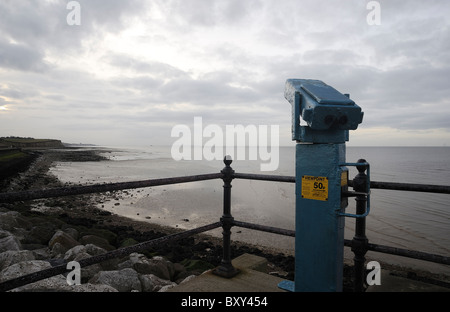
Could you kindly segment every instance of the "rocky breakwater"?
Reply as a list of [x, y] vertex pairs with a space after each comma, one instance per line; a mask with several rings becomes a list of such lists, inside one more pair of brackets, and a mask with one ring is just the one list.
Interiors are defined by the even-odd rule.
[[[66, 223], [59, 218], [54, 218], [38, 214], [29, 214], [25, 216], [18, 212], [0, 208], [0, 283], [70, 261], [76, 261], [104, 253], [117, 248], [111, 243], [118, 238], [114, 233], [106, 230], [93, 232], [82, 226], [75, 226]], [[199, 273], [187, 270], [185, 266], [179, 263], [174, 263], [161, 256], [153, 256], [140, 253], [132, 253], [122, 258], [113, 259], [81, 268], [81, 285], [69, 285], [66, 274], [62, 274], [16, 288], [10, 291], [19, 292], [35, 291], [70, 292], [158, 292], [173, 287]], [[136, 241], [131, 238], [121, 242], [122, 246]]]

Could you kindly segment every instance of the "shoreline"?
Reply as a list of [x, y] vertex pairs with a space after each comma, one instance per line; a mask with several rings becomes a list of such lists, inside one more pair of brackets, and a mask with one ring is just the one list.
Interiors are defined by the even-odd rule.
[[[86, 229], [85, 232], [94, 233], [108, 232], [103, 238], [114, 235], [113, 241], [109, 241], [113, 248], [125, 247], [183, 231], [179, 229], [136, 220], [105, 211], [96, 207], [99, 194], [89, 194], [45, 199], [30, 201], [23, 201], [7, 204], [0, 204], [0, 213], [19, 212], [21, 222], [25, 223], [29, 220], [34, 223], [37, 218], [47, 218], [55, 223], [63, 223], [65, 227], [73, 227], [79, 229]], [[202, 233], [142, 252], [149, 258], [160, 256], [173, 263], [184, 263], [190, 274], [197, 275], [220, 264], [222, 253], [221, 239], [210, 236], [206, 233]], [[63, 159], [68, 159], [72, 161], [103, 160], [98, 151], [73, 152], [72, 149], [66, 152], [73, 155], [64, 155], [62, 151], [43, 151], [27, 170], [10, 180], [8, 186], [1, 192], [11, 192], [45, 188], [55, 188], [66, 186], [47, 172], [54, 162]], [[273, 260], [270, 264], [270, 270], [281, 276], [288, 278], [293, 270], [293, 259], [279, 254], [272, 255], [252, 246], [235, 242], [232, 246], [232, 254], [233, 258], [245, 253], [257, 254]], [[22, 243], [24, 249], [35, 248], [30, 244]], [[273, 264], [273, 262], [281, 263], [282, 267]]]
[[[101, 228], [116, 231], [123, 231], [131, 238], [137, 242], [148, 240], [149, 233], [153, 233], [154, 237], [182, 231], [180, 229], [137, 220], [112, 213], [101, 209], [97, 207], [100, 194], [81, 195], [9, 204], [9, 210], [28, 213], [32, 211], [54, 217], [70, 224], [76, 224], [95, 229]], [[69, 149], [55, 151], [47, 150], [42, 153], [21, 176], [15, 178], [5, 191], [17, 191], [29, 189], [49, 188], [66, 186], [55, 177], [48, 173], [54, 161], [107, 161], [106, 157], [101, 157], [99, 153], [104, 153], [106, 149], [67, 148]], [[194, 235], [191, 239], [184, 240], [182, 244], [176, 243], [171, 249], [152, 251], [176, 262], [191, 259], [204, 261], [216, 267], [220, 262], [222, 254], [221, 245], [221, 238], [211, 236], [206, 233]], [[292, 280], [294, 272], [294, 258], [271, 249], [238, 242], [232, 240], [232, 259], [246, 252], [266, 257], [269, 261], [271, 270], [275, 275]], [[439, 284], [439, 276], [406, 268], [401, 268], [387, 264], [382, 264], [383, 268], [388, 268], [395, 271], [400, 276]], [[351, 265], [346, 264], [344, 271], [344, 291], [351, 291]], [[173, 250], [180, 249], [180, 246], [184, 247], [182, 251], [174, 255]]]

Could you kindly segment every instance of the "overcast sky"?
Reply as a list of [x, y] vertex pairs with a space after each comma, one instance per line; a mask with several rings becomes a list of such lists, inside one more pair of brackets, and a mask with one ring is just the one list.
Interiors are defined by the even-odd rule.
[[380, 15], [364, 0], [327, 1], [323, 0], [219, 0], [163, 0], [159, 1], [79, 0], [80, 14], [64, 0], [0, 0], [0, 136], [21, 136], [60, 139], [64, 142], [109, 145], [129, 145], [172, 144], [171, 129], [177, 124], [185, 124], [193, 129], [194, 116], [201, 116], [204, 125], [217, 124], [225, 129], [225, 125], [280, 125], [280, 144], [291, 145], [291, 106], [284, 98], [284, 85], [287, 78], [304, 78], [321, 80], [351, 97], [364, 110], [364, 120], [356, 131], [351, 131], [349, 145], [450, 145], [450, 1], [379, 1]]

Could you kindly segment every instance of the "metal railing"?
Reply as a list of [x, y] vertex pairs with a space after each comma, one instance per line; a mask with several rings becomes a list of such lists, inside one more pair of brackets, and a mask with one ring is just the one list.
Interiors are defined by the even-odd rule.
[[[6, 193], [0, 193], [0, 203], [11, 203], [11, 202], [96, 193], [119, 190], [140, 188], [217, 179], [224, 180], [223, 214], [219, 221], [190, 230], [168, 235], [160, 238], [107, 252], [103, 254], [90, 257], [79, 261], [80, 268], [105, 261], [110, 259], [127, 255], [166, 243], [222, 227], [223, 243], [223, 255], [220, 265], [213, 270], [214, 274], [229, 278], [237, 274], [238, 270], [233, 267], [231, 261], [231, 227], [235, 226], [255, 230], [287, 236], [295, 237], [295, 231], [234, 220], [231, 211], [231, 183], [233, 179], [241, 179], [291, 183], [295, 183], [295, 177], [288, 176], [237, 173], [230, 167], [232, 160], [224, 159], [225, 166], [221, 172], [217, 173], [129, 182], [111, 183], [82, 186], [76, 186], [39, 190], [34, 190]], [[365, 233], [365, 217], [356, 219], [355, 234], [353, 240], [344, 240], [344, 246], [350, 247], [354, 253], [354, 291], [364, 291], [364, 256], [368, 250], [443, 264], [450, 265], [450, 257], [405, 249], [369, 243]], [[28, 274], [0, 283], [0, 291], [6, 291], [67, 272], [66, 263], [58, 265], [38, 272]], [[381, 182], [370, 181], [370, 189], [385, 189], [401, 191], [428, 192], [450, 194], [450, 186]], [[364, 214], [366, 207], [366, 198], [364, 194], [365, 176], [365, 166], [358, 166], [359, 173], [354, 179], [349, 181], [348, 185], [354, 188], [357, 202], [356, 209], [358, 214]]]

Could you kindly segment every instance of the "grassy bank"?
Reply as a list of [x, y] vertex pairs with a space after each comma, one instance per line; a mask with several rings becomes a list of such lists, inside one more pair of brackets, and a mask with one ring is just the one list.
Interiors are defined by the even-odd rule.
[[0, 150], [0, 188], [4, 187], [8, 184], [8, 180], [14, 177], [18, 174], [22, 172], [27, 170], [29, 166], [36, 158], [38, 154], [34, 152], [25, 152], [18, 149], [8, 149], [4, 150]]
[[14, 149], [7, 149], [9, 150], [0, 151], [0, 164], [6, 164], [11, 161], [24, 159], [25, 158], [29, 156], [30, 155], [22, 151]]

